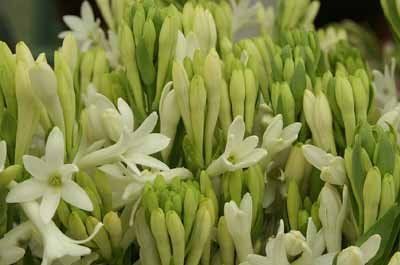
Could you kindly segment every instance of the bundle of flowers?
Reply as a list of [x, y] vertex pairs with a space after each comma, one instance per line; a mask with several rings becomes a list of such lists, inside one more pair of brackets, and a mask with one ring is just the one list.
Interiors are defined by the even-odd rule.
[[[377, 51], [378, 41], [367, 29], [348, 21], [316, 30], [314, 24], [320, 3], [312, 0], [279, 0], [276, 5], [251, 4], [250, 0], [213, 1], [157, 0], [96, 0], [106, 27], [101, 27], [88, 2], [82, 2], [81, 16], [63, 16], [70, 30], [60, 33], [63, 43], [54, 53], [54, 65], [48, 64], [45, 53], [34, 58], [24, 42], [18, 43], [14, 52], [3, 42], [0, 46], [0, 264], [83, 265], [291, 265], [400, 265], [400, 215], [400, 150], [399, 146], [400, 106], [397, 98], [395, 58], [380, 72], [386, 56]], [[397, 0], [382, 0], [381, 4], [393, 31], [395, 41], [400, 40], [400, 6]]]

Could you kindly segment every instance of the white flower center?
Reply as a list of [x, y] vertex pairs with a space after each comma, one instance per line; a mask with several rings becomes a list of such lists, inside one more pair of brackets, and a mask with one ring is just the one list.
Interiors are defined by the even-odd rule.
[[56, 173], [49, 177], [49, 178], [48, 182], [50, 186], [56, 187], [60, 187], [62, 184], [62, 179], [59, 173]]

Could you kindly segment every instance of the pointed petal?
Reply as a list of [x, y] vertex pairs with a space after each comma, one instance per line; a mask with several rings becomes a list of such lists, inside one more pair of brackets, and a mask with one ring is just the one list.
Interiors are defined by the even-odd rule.
[[225, 151], [231, 150], [243, 141], [245, 133], [245, 124], [242, 117], [241, 116], [237, 116], [229, 127], [228, 132], [228, 138]]
[[317, 257], [315, 260], [313, 265], [332, 265], [336, 255], [338, 254], [336, 253], [329, 253], [322, 256]]
[[244, 157], [248, 155], [257, 147], [258, 143], [258, 137], [254, 135], [253, 135], [249, 137], [248, 137], [242, 142], [237, 146], [235, 146], [233, 152], [234, 152], [234, 156], [239, 160]]
[[70, 15], [65, 15], [64, 17], [63, 15], [63, 20], [68, 27], [72, 30], [74, 31], [83, 32], [85, 31], [85, 27], [83, 22], [79, 17]]
[[93, 205], [90, 199], [84, 189], [82, 189], [79, 185], [72, 181], [66, 181], [65, 183], [64, 181], [61, 191], [61, 196], [63, 200], [72, 205], [86, 211], [92, 211], [93, 209]]
[[133, 182], [129, 184], [124, 191], [122, 197], [125, 200], [137, 197], [141, 192], [143, 189], [144, 185], [140, 183], [134, 182]]
[[60, 202], [61, 196], [60, 192], [54, 189], [50, 188], [48, 188], [45, 192], [42, 198], [42, 200], [40, 206], [40, 215], [46, 224], [50, 222], [54, 215]]
[[50, 133], [47, 139], [45, 155], [45, 161], [49, 163], [52, 167], [57, 168], [62, 165], [64, 164], [65, 143], [63, 134], [59, 128], [58, 127], [54, 127], [52, 131]]
[[118, 101], [118, 109], [121, 115], [123, 123], [123, 126], [130, 132], [132, 132], [134, 129], [134, 119], [132, 111], [128, 104], [121, 98], [119, 98]]
[[136, 164], [137, 164], [155, 169], [162, 170], [169, 170], [168, 166], [162, 162], [155, 158], [150, 156], [136, 153], [134, 155], [133, 153], [130, 157], [126, 158], [129, 162]]
[[42, 196], [47, 186], [43, 183], [34, 179], [29, 179], [19, 183], [13, 187], [7, 195], [6, 199], [7, 203], [16, 203], [27, 202], [35, 200]]
[[272, 119], [265, 132], [264, 131], [263, 140], [263, 145], [268, 143], [271, 139], [275, 139], [280, 138], [282, 132], [283, 126], [283, 121], [282, 116], [283, 115], [279, 114]]
[[242, 168], [247, 168], [258, 163], [261, 159], [267, 155], [267, 151], [261, 148], [257, 148], [245, 157], [241, 158], [242, 159], [238, 163], [234, 165], [237, 169]]
[[71, 179], [72, 175], [80, 170], [78, 168], [75, 164], [64, 164], [66, 165], [62, 165], [59, 169], [59, 173], [64, 181], [65, 180]]
[[311, 145], [303, 145], [302, 148], [304, 156], [308, 162], [318, 169], [320, 170], [324, 167], [328, 166], [330, 162], [330, 158], [325, 151], [315, 146]]
[[127, 153], [128, 153], [127, 157], [129, 157], [129, 154], [134, 153], [142, 153], [140, 154], [150, 155], [158, 152], [164, 149], [169, 145], [170, 139], [167, 137], [161, 134], [156, 133], [152, 133], [143, 137], [136, 143], [134, 143], [130, 150], [129, 149]]
[[18, 261], [25, 255], [25, 251], [23, 248], [17, 247], [7, 247], [7, 249], [0, 250], [0, 258], [1, 264], [5, 265], [9, 265], [14, 264]]
[[33, 177], [42, 180], [47, 181], [48, 177], [53, 173], [52, 167], [51, 169], [46, 162], [34, 156], [26, 155], [23, 156], [23, 161], [24, 167]]
[[302, 124], [298, 122], [291, 124], [285, 128], [283, 130], [282, 135], [281, 137], [286, 141], [288, 141], [292, 143], [296, 140], [300, 131]]
[[134, 132], [134, 136], [137, 138], [140, 138], [146, 135], [151, 133], [154, 129], [157, 124], [158, 118], [158, 116], [156, 112], [153, 112], [145, 119], [138, 129]]
[[246, 193], [243, 197], [240, 204], [240, 210], [244, 212], [248, 216], [249, 220], [250, 224], [251, 223], [252, 215], [252, 198], [250, 194], [251, 193]]
[[90, 22], [93, 23], [95, 22], [94, 14], [92, 9], [89, 3], [90, 2], [84, 1], [81, 6], [81, 14], [82, 20], [86, 23]]
[[360, 248], [362, 253], [363, 253], [363, 260], [364, 264], [367, 264], [377, 253], [379, 249], [381, 241], [381, 236], [378, 234], [374, 234], [376, 235], [371, 236], [367, 241], [362, 244]]

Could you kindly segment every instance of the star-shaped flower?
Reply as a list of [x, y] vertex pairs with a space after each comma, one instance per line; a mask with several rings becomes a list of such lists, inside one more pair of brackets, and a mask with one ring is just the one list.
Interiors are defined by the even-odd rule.
[[213, 161], [207, 169], [207, 174], [210, 176], [215, 176], [223, 173], [229, 171], [233, 171], [244, 168], [247, 168], [259, 162], [263, 157], [267, 155], [267, 151], [261, 148], [257, 148], [258, 142], [258, 137], [254, 135], [249, 137], [245, 138], [245, 124], [241, 116], [237, 116], [228, 129], [228, 133], [227, 142], [224, 153], [217, 159]]
[[50, 133], [47, 140], [45, 154], [43, 158], [27, 155], [23, 156], [23, 163], [25, 168], [33, 177], [20, 183], [11, 188], [5, 200], [9, 203], [16, 203], [29, 202], [41, 198], [40, 210], [40, 214], [46, 224], [51, 221], [61, 199], [72, 205], [87, 211], [93, 211], [93, 206], [86, 192], [77, 184], [72, 179], [72, 174], [78, 171], [78, 167], [73, 164], [64, 164], [65, 144], [62, 132], [56, 126]]

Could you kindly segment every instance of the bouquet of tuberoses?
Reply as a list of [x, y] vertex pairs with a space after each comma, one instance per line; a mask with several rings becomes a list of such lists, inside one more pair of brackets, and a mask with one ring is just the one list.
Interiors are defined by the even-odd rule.
[[[319, 8], [319, 2], [307, 0], [279, 0], [274, 7], [253, 4], [248, 0], [214, 1], [210, 0], [96, 0], [107, 29], [101, 28], [88, 2], [82, 2], [81, 17], [65, 16], [64, 21], [71, 30], [61, 33], [62, 45], [54, 54], [54, 65], [50, 66], [44, 53], [34, 58], [25, 43], [18, 43], [14, 53], [3, 42], [0, 46], [0, 264], [119, 265], [375, 265], [400, 265], [400, 138], [400, 104], [397, 100], [395, 58], [384, 67], [388, 54], [399, 59], [397, 47], [385, 53], [378, 51], [379, 44], [375, 36], [363, 27], [348, 21], [316, 30], [313, 22]], [[394, 33], [395, 41], [400, 41], [400, 3], [395, 0], [382, 0], [381, 4]]]

